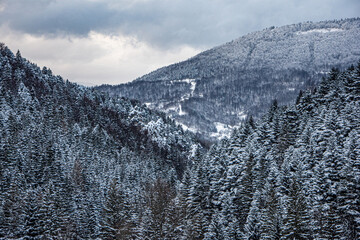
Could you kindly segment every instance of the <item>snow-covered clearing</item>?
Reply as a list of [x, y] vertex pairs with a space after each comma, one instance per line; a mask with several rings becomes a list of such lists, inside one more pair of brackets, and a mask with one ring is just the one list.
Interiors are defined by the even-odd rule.
[[343, 31], [343, 29], [337, 28], [324, 28], [322, 29], [314, 29], [306, 31], [301, 31], [296, 33], [299, 35], [302, 35], [314, 33], [325, 33], [338, 32]]

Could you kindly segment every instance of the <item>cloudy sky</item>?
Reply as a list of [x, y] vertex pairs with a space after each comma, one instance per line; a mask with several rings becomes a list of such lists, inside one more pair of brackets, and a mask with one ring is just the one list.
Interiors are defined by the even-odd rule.
[[360, 0], [354, 0], [168, 0], [0, 0], [0, 42], [4, 42], [12, 51], [20, 50], [23, 56], [41, 67], [45, 65], [51, 68], [54, 74], [63, 76], [71, 81], [87, 85], [108, 84], [117, 84], [130, 81], [160, 67], [184, 60], [202, 51], [232, 40], [250, 32], [260, 30], [272, 26], [279, 26], [306, 21], [316, 21], [355, 17], [360, 17]]

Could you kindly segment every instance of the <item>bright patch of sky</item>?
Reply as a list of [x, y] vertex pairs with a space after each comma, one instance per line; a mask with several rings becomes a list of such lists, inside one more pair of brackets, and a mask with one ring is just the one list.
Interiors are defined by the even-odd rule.
[[108, 84], [117, 84], [129, 81], [163, 66], [188, 58], [198, 53], [198, 50], [189, 46], [180, 46], [176, 48], [167, 49], [163, 49], [150, 46], [147, 42], [142, 42], [132, 37], [120, 35], [107, 35], [92, 31], [86, 36], [64, 36], [52, 38], [28, 34], [24, 34], [12, 31], [5, 27], [1, 27], [0, 30], [1, 41], [5, 42], [9, 48], [15, 52], [18, 48], [23, 56], [40, 66], [47, 66], [57, 75], [83, 85], [91, 86], [105, 83]]

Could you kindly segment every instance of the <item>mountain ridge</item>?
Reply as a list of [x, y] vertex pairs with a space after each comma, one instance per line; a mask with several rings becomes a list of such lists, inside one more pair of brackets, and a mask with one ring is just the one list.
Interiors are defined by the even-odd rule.
[[[265, 40], [267, 38], [270, 40], [272, 32], [286, 28], [291, 29], [295, 29], [295, 34], [304, 34], [304, 35], [312, 33], [312, 31], [315, 33], [326, 33], [326, 31], [315, 31], [318, 29], [314, 28], [317, 24], [323, 24], [322, 29], [329, 29], [328, 33], [340, 31], [344, 31], [341, 27], [346, 28], [350, 27], [340, 23], [351, 21], [355, 21], [359, 22], [360, 18], [348, 18], [343, 20], [337, 20], [314, 22], [305, 22], [294, 24], [287, 25], [279, 27], [272, 27], [266, 28], [262, 30], [248, 33], [238, 38], [228, 42], [204, 51], [186, 60], [163, 67], [137, 78], [134, 81], [152, 80], [150, 79], [146, 79], [150, 76], [167, 68], [176, 66], [185, 62], [190, 62], [196, 59], [207, 55], [214, 51], [226, 49], [229, 45], [231, 49], [234, 48], [230, 45], [242, 43], [245, 39], [247, 42], [249, 38], [253, 38], [258, 35], [264, 35]], [[248, 46], [250, 50], [246, 56], [248, 57], [252, 54], [256, 47], [256, 43], [251, 42]], [[241, 65], [248, 65], [249, 58], [245, 58], [244, 62], [248, 64], [240, 64]], [[347, 66], [354, 62], [349, 60]], [[356, 54], [360, 56], [360, 51]], [[239, 55], [235, 55], [236, 59]], [[247, 70], [247, 67], [242, 68]], [[360, 25], [360, 23], [358, 23], [358, 28]], [[313, 66], [310, 63], [309, 66]]]
[[114, 96], [122, 96], [137, 99], [153, 108], [166, 112], [182, 125], [207, 139], [216, 139], [226, 133], [230, 133], [232, 128], [240, 124], [243, 120], [251, 115], [260, 117], [275, 98], [282, 104], [287, 104], [295, 99], [300, 90], [304, 90], [315, 86], [332, 67], [345, 68], [360, 58], [360, 17], [351, 19], [327, 21], [315, 23], [310, 22], [288, 25], [281, 27], [271, 27], [264, 30], [251, 33], [224, 44], [203, 52], [185, 61], [164, 67], [136, 79], [132, 82], [115, 86], [103, 85], [95, 88], [105, 91]]

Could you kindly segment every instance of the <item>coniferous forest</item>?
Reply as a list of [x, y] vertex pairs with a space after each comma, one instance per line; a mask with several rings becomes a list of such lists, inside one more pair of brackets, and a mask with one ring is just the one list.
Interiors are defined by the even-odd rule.
[[[110, 98], [91, 89], [79, 86], [54, 75], [46, 68], [42, 69], [22, 58], [20, 52], [14, 55], [3, 43], [0, 47], [0, 110], [0, 129], [1, 133], [0, 164], [1, 193], [0, 198], [0, 238], [9, 239], [87, 239], [142, 238], [151, 234], [152, 229], [146, 221], [163, 221], [165, 209], [173, 200], [176, 185], [195, 154], [203, 149], [190, 133], [186, 133], [165, 115], [148, 109], [136, 101]], [[157, 195], [161, 189], [167, 198], [160, 209], [151, 209], [158, 206], [157, 201], [163, 201], [164, 196]]]
[[254, 122], [251, 118], [228, 139], [222, 141], [214, 146], [184, 176], [180, 197], [186, 199], [187, 220], [191, 222], [188, 229], [194, 231], [195, 239], [360, 239], [360, 94], [360, 62], [356, 67], [352, 66], [344, 72], [334, 69], [318, 88], [300, 93], [294, 105], [286, 106], [279, 106], [274, 102], [268, 112], [258, 122]]
[[208, 150], [190, 133], [182, 130], [174, 121], [163, 114], [149, 109], [136, 101], [123, 98], [116, 99], [89, 88], [79, 86], [52, 74], [51, 69], [41, 68], [23, 58], [19, 52], [14, 55], [5, 45], [0, 44], [0, 121], [1, 140], [0, 151], [0, 239], [291, 239], [360, 239], [360, 62], [344, 71], [333, 69], [318, 87], [300, 92], [295, 104], [280, 107], [275, 100], [267, 113], [260, 119], [248, 118], [241, 127], [235, 130], [230, 138], [221, 140]]

